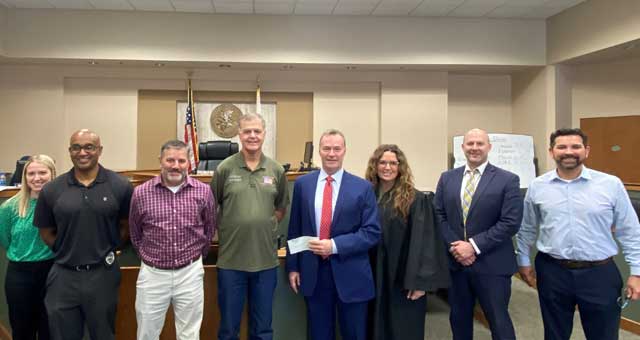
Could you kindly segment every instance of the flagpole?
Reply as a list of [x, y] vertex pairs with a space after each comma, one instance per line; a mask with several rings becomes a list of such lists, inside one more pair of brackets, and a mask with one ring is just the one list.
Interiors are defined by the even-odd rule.
[[257, 87], [256, 90], [256, 113], [260, 115], [262, 114], [261, 105], [261, 94], [260, 81], [260, 77], [258, 73], [256, 80]]

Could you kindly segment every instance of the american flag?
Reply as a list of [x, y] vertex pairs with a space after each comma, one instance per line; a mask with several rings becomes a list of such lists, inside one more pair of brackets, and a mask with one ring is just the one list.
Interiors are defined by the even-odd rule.
[[189, 157], [190, 164], [189, 165], [189, 172], [191, 173], [196, 172], [197, 167], [199, 159], [198, 150], [197, 127], [195, 114], [194, 109], [193, 94], [191, 86], [191, 81], [189, 78], [188, 83], [188, 101], [186, 111], [186, 121], [184, 129], [184, 141], [187, 145]]

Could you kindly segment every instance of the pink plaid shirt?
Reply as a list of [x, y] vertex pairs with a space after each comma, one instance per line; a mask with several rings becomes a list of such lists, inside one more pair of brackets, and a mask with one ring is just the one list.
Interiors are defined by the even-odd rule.
[[129, 220], [130, 235], [132, 243], [144, 263], [151, 266], [164, 269], [173, 269], [182, 267], [207, 254], [216, 228], [215, 211], [215, 201], [209, 186], [188, 176], [186, 181], [175, 194], [162, 184], [160, 175], [135, 188], [131, 201]]

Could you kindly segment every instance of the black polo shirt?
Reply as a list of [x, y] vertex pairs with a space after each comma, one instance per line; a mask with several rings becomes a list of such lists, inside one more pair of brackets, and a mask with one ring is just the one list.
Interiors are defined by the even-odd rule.
[[73, 169], [46, 184], [39, 196], [34, 215], [34, 225], [39, 228], [54, 228], [58, 234], [52, 249], [55, 255], [55, 263], [72, 266], [78, 265], [99, 263], [104, 261], [106, 254], [117, 246], [120, 242], [119, 221], [128, 216], [131, 197], [133, 190], [132, 186], [127, 179], [112, 171], [99, 166], [98, 174], [95, 181], [86, 187], [75, 178]]

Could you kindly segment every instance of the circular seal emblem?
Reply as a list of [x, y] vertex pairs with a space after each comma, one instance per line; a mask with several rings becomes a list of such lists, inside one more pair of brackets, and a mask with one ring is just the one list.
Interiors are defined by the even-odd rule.
[[236, 106], [232, 104], [221, 104], [213, 109], [210, 116], [211, 127], [216, 134], [217, 135], [224, 138], [232, 138], [238, 134], [238, 121], [242, 114], [241, 110]]

